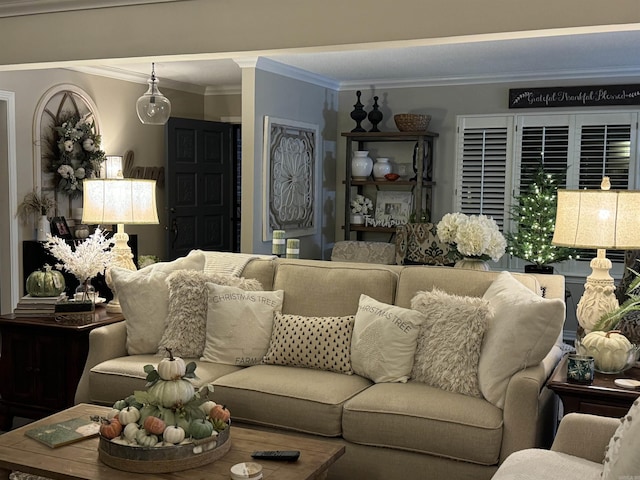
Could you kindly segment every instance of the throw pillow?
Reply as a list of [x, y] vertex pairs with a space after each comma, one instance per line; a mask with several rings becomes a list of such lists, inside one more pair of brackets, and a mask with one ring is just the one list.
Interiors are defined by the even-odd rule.
[[219, 285], [234, 286], [249, 291], [263, 290], [259, 281], [252, 279], [246, 279], [238, 276], [189, 270], [180, 270], [171, 273], [166, 279], [169, 292], [169, 300], [167, 326], [160, 341], [158, 353], [163, 355], [167, 348], [172, 349], [173, 355], [188, 358], [202, 357], [205, 345], [207, 313], [208, 291], [206, 283], [211, 282]]
[[225, 364], [247, 366], [261, 363], [269, 347], [275, 313], [281, 311], [284, 294], [283, 290], [273, 291], [246, 291], [236, 287], [223, 286], [212, 283], [207, 283], [208, 293], [208, 305], [206, 329], [206, 340], [202, 360], [212, 362]]
[[445, 390], [476, 397], [482, 397], [478, 381], [478, 366], [483, 337], [490, 317], [490, 309], [487, 301], [477, 297], [466, 297], [448, 294], [435, 288], [432, 292], [418, 292], [412, 300], [411, 307], [425, 315], [426, 320], [420, 329], [411, 377], [416, 380]]
[[528, 367], [539, 364], [550, 351], [558, 338], [565, 320], [565, 305], [562, 299], [544, 299], [523, 285], [507, 271], [500, 273], [484, 294], [483, 298], [488, 301], [493, 311], [483, 342], [478, 371], [480, 390], [486, 399], [501, 409], [504, 405], [504, 401], [509, 380], [515, 373]]
[[640, 472], [640, 440], [640, 399], [636, 399], [627, 414], [622, 418], [622, 422], [612, 437], [609, 443], [605, 454], [604, 465], [602, 476], [602, 480], [634, 479]]
[[384, 382], [406, 382], [409, 377], [413, 363], [419, 329], [425, 319], [423, 315], [417, 311], [383, 303], [365, 295], [361, 294], [355, 318], [351, 347], [351, 361], [354, 372], [377, 383]]
[[129, 355], [144, 354], [149, 354], [157, 352], [159, 343], [165, 330], [169, 300], [169, 293], [165, 280], [170, 273], [177, 270], [203, 270], [205, 262], [204, 254], [200, 251], [192, 251], [185, 257], [179, 258], [171, 262], [161, 262], [150, 265], [140, 270], [134, 271], [116, 267], [110, 268], [111, 283], [117, 294], [125, 320], [127, 334], [126, 347]]
[[334, 317], [309, 317], [287, 314], [276, 313], [269, 349], [264, 359], [264, 363], [276, 365], [310, 368], [349, 374], [353, 373], [350, 360], [350, 348], [353, 330], [354, 316]]

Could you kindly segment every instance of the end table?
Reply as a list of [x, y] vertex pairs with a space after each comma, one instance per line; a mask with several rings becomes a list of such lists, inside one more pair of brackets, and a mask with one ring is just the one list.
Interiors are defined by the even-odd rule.
[[562, 401], [565, 413], [577, 412], [612, 417], [621, 417], [625, 415], [633, 403], [640, 395], [640, 389], [625, 389], [614, 384], [614, 380], [618, 378], [628, 378], [640, 380], [640, 368], [632, 368], [621, 374], [603, 374], [596, 372], [593, 383], [589, 385], [567, 382], [567, 354], [558, 365], [547, 383], [547, 387], [556, 393]]
[[109, 314], [103, 306], [97, 306], [93, 322], [83, 325], [67, 325], [56, 322], [53, 316], [17, 317], [13, 314], [0, 316], [0, 335], [1, 339], [0, 360], [0, 430], [10, 430], [15, 415], [38, 419], [69, 407], [73, 406], [75, 393], [88, 355], [90, 331], [98, 327], [125, 320], [122, 314]]

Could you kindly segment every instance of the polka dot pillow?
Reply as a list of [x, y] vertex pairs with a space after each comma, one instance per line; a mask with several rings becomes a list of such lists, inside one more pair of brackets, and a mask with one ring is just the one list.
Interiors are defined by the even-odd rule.
[[607, 448], [604, 461], [602, 479], [605, 480], [611, 480], [636, 479], [640, 473], [640, 456], [638, 453], [640, 450], [640, 399], [636, 399], [626, 415], [622, 418], [622, 422], [612, 437]]
[[264, 363], [268, 364], [310, 368], [349, 374], [353, 373], [350, 360], [350, 347], [355, 316], [335, 317], [307, 317], [288, 314], [276, 313], [269, 348], [264, 358]]

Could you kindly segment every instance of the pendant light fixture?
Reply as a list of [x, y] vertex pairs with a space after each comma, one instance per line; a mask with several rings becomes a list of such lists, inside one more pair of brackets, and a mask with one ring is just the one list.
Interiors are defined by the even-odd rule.
[[157, 88], [158, 81], [155, 75], [155, 64], [152, 62], [152, 71], [151, 76], [148, 81], [149, 87], [146, 93], [139, 98], [136, 103], [137, 114], [140, 120], [143, 124], [156, 125], [163, 125], [168, 121], [171, 111], [171, 103]]

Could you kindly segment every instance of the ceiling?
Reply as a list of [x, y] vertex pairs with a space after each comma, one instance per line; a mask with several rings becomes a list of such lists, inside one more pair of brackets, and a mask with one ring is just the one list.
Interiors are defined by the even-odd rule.
[[[155, 70], [162, 86], [200, 93], [240, 92], [241, 69], [234, 59], [243, 60], [259, 57], [258, 67], [339, 89], [348, 89], [369, 87], [386, 88], [414, 86], [589, 78], [630, 77], [630, 82], [635, 82], [640, 75], [640, 30], [631, 30], [546, 36], [512, 39], [494, 39], [476, 38], [451, 40], [447, 43], [421, 42], [362, 45], [331, 50], [253, 52], [242, 57], [216, 54], [215, 58], [202, 55], [195, 60], [177, 57], [156, 59]], [[75, 68], [82, 71], [136, 82], [145, 83], [150, 74], [150, 63], [128, 59], [100, 65]]]

